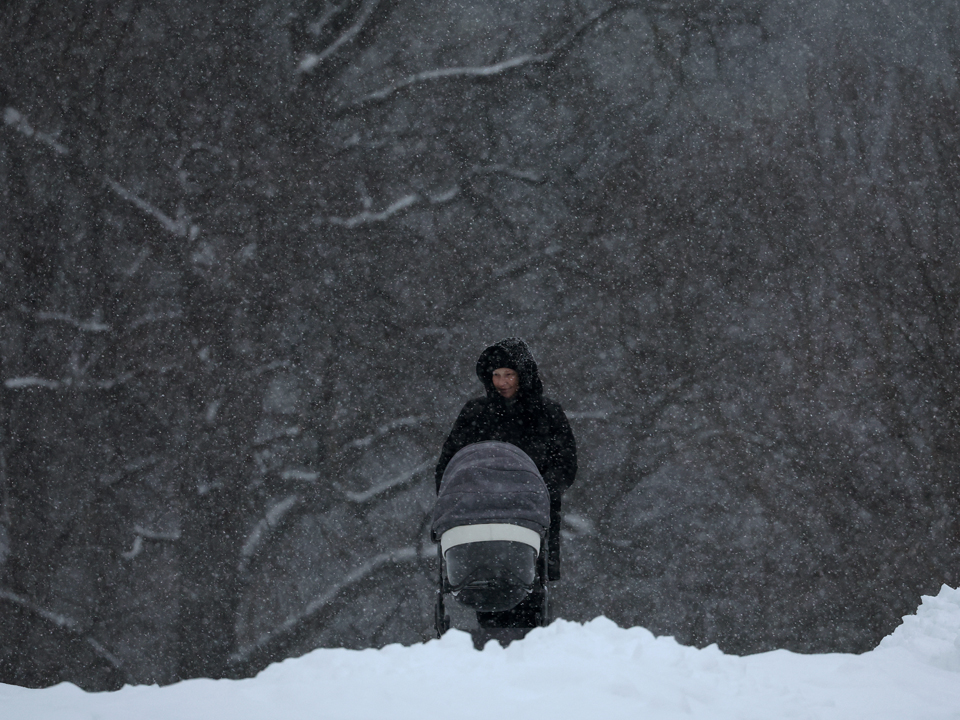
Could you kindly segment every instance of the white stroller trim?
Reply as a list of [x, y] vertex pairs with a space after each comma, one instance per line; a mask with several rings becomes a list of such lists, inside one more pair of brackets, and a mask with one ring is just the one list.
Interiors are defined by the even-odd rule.
[[457, 526], [443, 533], [440, 539], [441, 550], [444, 557], [450, 548], [467, 543], [493, 541], [506, 541], [519, 542], [533, 547], [538, 556], [541, 548], [541, 535], [535, 531], [517, 525], [502, 523], [481, 524]]

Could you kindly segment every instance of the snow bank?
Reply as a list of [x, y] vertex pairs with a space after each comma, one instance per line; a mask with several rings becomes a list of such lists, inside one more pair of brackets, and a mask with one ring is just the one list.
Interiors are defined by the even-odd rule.
[[503, 718], [711, 718], [922, 719], [960, 718], [960, 591], [944, 587], [937, 597], [925, 597], [916, 616], [911, 616], [873, 652], [860, 655], [800, 655], [781, 650], [747, 657], [726, 656], [714, 646], [700, 650], [679, 645], [672, 638], [656, 637], [643, 628], [622, 629], [603, 617], [584, 625], [559, 621], [504, 649], [492, 642], [481, 652], [474, 651], [469, 635], [453, 630], [442, 639], [411, 647], [390, 646], [381, 650], [352, 651], [324, 649], [272, 666], [251, 680], [193, 680], [166, 687], [127, 687], [116, 693], [87, 694], [68, 684], [37, 691], [0, 684], [0, 705], [4, 717], [32, 720], [240, 720], [393, 719], [437, 717], [461, 720]]
[[[916, 615], [906, 617], [893, 634], [883, 639], [875, 652], [898, 650], [905, 651], [921, 662], [949, 672], [960, 673], [960, 590], [952, 589], [944, 585], [937, 597], [924, 596]], [[957, 716], [960, 717], [959, 706]]]

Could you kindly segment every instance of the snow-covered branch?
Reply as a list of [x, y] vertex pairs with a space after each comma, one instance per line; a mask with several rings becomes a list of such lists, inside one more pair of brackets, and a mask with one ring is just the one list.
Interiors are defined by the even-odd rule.
[[230, 656], [230, 661], [235, 663], [244, 662], [269, 643], [291, 634], [300, 626], [309, 620], [324, 608], [329, 605], [346, 589], [366, 579], [385, 566], [418, 561], [418, 548], [410, 546], [380, 554], [362, 564], [331, 585], [321, 594], [310, 601], [302, 611], [290, 616], [276, 628], [261, 635], [252, 643], [241, 647]]
[[27, 598], [21, 596], [6, 589], [0, 588], [0, 598], [19, 606], [27, 609], [51, 623], [59, 627], [74, 630], [79, 627], [79, 622], [65, 615], [47, 610], [39, 606]]
[[543, 183], [546, 179], [544, 175], [538, 171], [525, 169], [516, 168], [503, 164], [494, 164], [486, 166], [474, 166], [472, 170], [472, 174], [477, 175], [492, 175], [496, 174], [503, 175], [518, 180], [535, 184]]
[[7, 389], [16, 390], [37, 387], [54, 390], [59, 389], [64, 385], [59, 381], [33, 376], [23, 376], [8, 379], [4, 381], [4, 385]]
[[23, 115], [13, 107], [6, 107], [4, 111], [4, 123], [28, 138], [34, 139], [46, 145], [61, 155], [67, 155], [69, 152], [67, 147], [60, 143], [51, 135], [34, 129]]
[[313, 224], [328, 224], [353, 229], [359, 226], [383, 222], [400, 213], [424, 202], [431, 204], [438, 204], [450, 201], [459, 194], [459, 187], [455, 187], [437, 196], [425, 196], [418, 193], [411, 193], [395, 201], [382, 211], [375, 211], [365, 210], [353, 216], [344, 218], [333, 216], [327, 217], [319, 216], [313, 217]]
[[552, 244], [541, 250], [528, 255], [515, 261], [493, 269], [492, 274], [493, 278], [501, 278], [523, 272], [532, 267], [536, 267], [542, 261], [544, 256], [550, 257], [562, 252], [563, 248], [558, 245]]
[[298, 469], [286, 469], [280, 472], [280, 479], [286, 481], [314, 483], [320, 479], [320, 473], [313, 471]]
[[466, 66], [435, 69], [414, 74], [409, 76], [404, 79], [363, 96], [352, 101], [348, 106], [354, 107], [374, 102], [382, 101], [400, 90], [436, 80], [456, 78], [479, 78], [495, 76], [520, 67], [544, 62], [552, 57], [552, 52], [541, 54], [525, 54], [486, 66]]
[[600, 420], [605, 421], [610, 419], [611, 415], [610, 411], [565, 411], [566, 417], [570, 420]]
[[175, 541], [179, 540], [181, 536], [181, 532], [178, 528], [168, 531], [159, 531], [146, 528], [138, 524], [134, 524], [134, 532], [146, 539], [157, 541]]
[[331, 6], [316, 20], [307, 26], [307, 30], [313, 35], [319, 37], [323, 30], [335, 18], [343, 12], [345, 8], [345, 4]]
[[166, 532], [162, 532], [146, 528], [136, 523], [133, 528], [135, 535], [133, 545], [129, 551], [121, 553], [122, 558], [129, 560], [137, 556], [142, 550], [144, 540], [174, 542], [180, 539], [181, 535], [179, 528]]
[[[81, 320], [65, 313], [50, 311], [37, 311], [32, 314], [35, 320], [42, 322], [61, 322], [74, 327], [84, 332], [108, 332], [112, 329], [110, 325], [103, 322], [97, 318], [92, 318], [85, 320]], [[20, 308], [24, 312], [30, 312], [25, 308]]]
[[399, 91], [440, 80], [459, 79], [488, 78], [504, 74], [517, 69], [551, 62], [567, 50], [591, 29], [612, 15], [623, 10], [641, 6], [640, 2], [617, 3], [595, 13], [564, 36], [548, 50], [538, 53], [526, 53], [489, 65], [440, 68], [419, 72], [346, 103], [345, 108], [353, 108], [383, 101]]
[[535, 184], [541, 184], [547, 179], [541, 172], [529, 169], [517, 168], [501, 163], [487, 165], [476, 165], [455, 185], [448, 190], [436, 195], [423, 195], [419, 193], [411, 193], [395, 201], [379, 212], [367, 209], [351, 217], [325, 216], [316, 216], [311, 220], [314, 225], [328, 224], [353, 229], [364, 225], [384, 222], [406, 210], [425, 202], [431, 205], [439, 205], [452, 201], [460, 195], [462, 184], [471, 178], [482, 175], [504, 175], [513, 179]]
[[180, 207], [177, 219], [172, 218], [164, 213], [160, 209], [145, 201], [110, 178], [105, 178], [104, 182], [113, 192], [123, 199], [131, 203], [139, 209], [154, 218], [169, 232], [179, 237], [188, 237], [191, 229], [189, 219]]
[[290, 425], [274, 429], [272, 431], [257, 435], [254, 440], [254, 448], [260, 448], [266, 446], [275, 441], [281, 439], [298, 437], [302, 433], [302, 428], [298, 425]]
[[[91, 177], [98, 179], [117, 195], [158, 221], [164, 229], [179, 237], [188, 237], [196, 230], [190, 225], [189, 220], [181, 207], [175, 220], [164, 213], [159, 209], [125, 188], [111, 178], [94, 174], [84, 167]], [[49, 147], [59, 154], [65, 156], [69, 155], [69, 148], [57, 141], [52, 135], [34, 129], [20, 112], [11, 107], [6, 107], [4, 111], [4, 121], [6, 125], [21, 133], [27, 138], [34, 139]]]
[[342, 47], [355, 39], [359, 34], [379, 4], [379, 0], [367, 0], [363, 4], [357, 17], [357, 21], [321, 52], [317, 54], [307, 54], [300, 63], [297, 69], [297, 73], [308, 73], [312, 71], [320, 64], [338, 52]]
[[248, 536], [241, 551], [241, 558], [238, 568], [242, 573], [271, 532], [282, 520], [286, 515], [300, 503], [300, 497], [296, 495], [289, 495], [269, 508], [262, 519], [258, 522]]
[[382, 481], [362, 492], [346, 491], [344, 493], [345, 497], [355, 503], [364, 503], [392, 489], [403, 485], [413, 480], [417, 475], [433, 466], [433, 460], [428, 460], [412, 469], [395, 476]]
[[41, 607], [27, 598], [0, 587], [0, 598], [29, 611], [58, 627], [68, 631], [75, 635], [80, 636], [93, 650], [97, 655], [108, 663], [115, 669], [124, 673], [130, 681], [129, 676], [123, 668], [120, 660], [100, 643], [91, 637], [79, 633], [80, 623], [76, 620], [60, 613], [56, 613]]
[[392, 203], [383, 211], [377, 212], [366, 210], [356, 215], [346, 218], [337, 217], [315, 218], [314, 222], [318, 224], [323, 223], [340, 226], [352, 229], [361, 225], [382, 222], [420, 202], [421, 198], [420, 194], [412, 193]]
[[178, 319], [184, 315], [180, 310], [173, 311], [149, 313], [134, 319], [126, 326], [129, 331], [145, 325], [159, 322], [170, 321]]
[[347, 447], [360, 448], [364, 448], [369, 446], [377, 439], [399, 428], [416, 426], [428, 419], [428, 416], [422, 415], [401, 418], [390, 421], [380, 426], [371, 434], [347, 443]]
[[138, 555], [139, 555], [142, 549], [142, 543], [143, 539], [140, 535], [136, 535], [132, 546], [130, 550], [125, 552], [121, 553], [121, 557], [128, 560], [132, 559]]
[[32, 388], [42, 388], [52, 390], [58, 390], [66, 388], [72, 388], [76, 390], [109, 390], [125, 382], [135, 375], [132, 373], [124, 373], [114, 378], [96, 381], [80, 380], [79, 382], [69, 377], [63, 380], [55, 380], [34, 376], [24, 376], [5, 379], [4, 386], [10, 390], [20, 390]]
[[253, 377], [257, 377], [270, 372], [273, 372], [277, 370], [286, 369], [292, 366], [292, 363], [288, 360], [275, 360], [259, 366], [247, 372], [247, 374]]

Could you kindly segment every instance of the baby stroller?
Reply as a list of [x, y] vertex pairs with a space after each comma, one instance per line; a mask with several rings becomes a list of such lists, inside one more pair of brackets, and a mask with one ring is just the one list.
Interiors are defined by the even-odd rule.
[[510, 627], [514, 632], [486, 632], [486, 638], [496, 638], [502, 642], [521, 637], [530, 627], [547, 625], [549, 621], [546, 586], [548, 534], [550, 523], [550, 503], [548, 490], [535, 464], [528, 455], [513, 444], [489, 441], [465, 446], [451, 459], [444, 472], [433, 514], [432, 539], [438, 543], [439, 577], [435, 619], [438, 638], [451, 626], [444, 605], [445, 594], [451, 594], [459, 603], [477, 611], [479, 620], [512, 610], [522, 603], [528, 608], [533, 604], [534, 611], [522, 615], [524, 628]]

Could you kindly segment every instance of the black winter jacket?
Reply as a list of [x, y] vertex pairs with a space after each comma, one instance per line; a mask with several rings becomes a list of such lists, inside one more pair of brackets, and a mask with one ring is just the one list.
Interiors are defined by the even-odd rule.
[[[484, 350], [477, 362], [476, 371], [486, 390], [485, 396], [471, 400], [464, 406], [443, 446], [436, 469], [435, 478], [438, 492], [444, 471], [451, 458], [465, 445], [490, 440], [511, 443], [527, 453], [537, 466], [549, 491], [551, 500], [550, 556], [550, 579], [559, 579], [559, 539], [562, 493], [574, 482], [577, 470], [576, 443], [565, 414], [558, 403], [544, 396], [536, 362], [524, 341], [518, 338], [507, 338]], [[513, 368], [519, 375], [519, 390], [515, 398], [508, 401], [497, 392], [492, 380], [493, 371], [501, 367]]]

